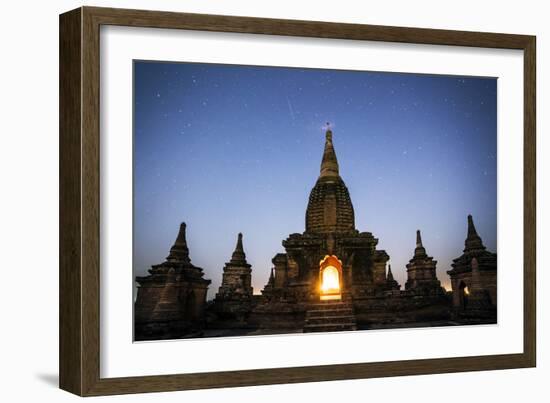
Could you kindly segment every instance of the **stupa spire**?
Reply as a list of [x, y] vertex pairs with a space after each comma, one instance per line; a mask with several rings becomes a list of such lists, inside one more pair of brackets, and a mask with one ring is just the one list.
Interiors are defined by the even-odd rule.
[[170, 250], [169, 256], [167, 257], [167, 261], [179, 261], [189, 263], [190, 261], [189, 255], [189, 251], [186, 240], [186, 226], [185, 222], [182, 222], [176, 239], [173, 245]]
[[416, 233], [416, 241], [415, 256], [426, 256], [426, 251], [424, 247], [423, 246], [422, 241], [421, 234], [420, 230], [417, 230]]
[[330, 177], [339, 176], [339, 167], [332, 140], [332, 132], [329, 121], [327, 124], [326, 137], [324, 151], [321, 166], [320, 173], [320, 177]]
[[477, 231], [474, 224], [472, 215], [468, 215], [468, 237], [479, 237], [477, 233]]
[[478, 234], [474, 224], [472, 215], [468, 215], [468, 226], [467, 237], [465, 241], [465, 251], [470, 250], [481, 249], [485, 249], [485, 246], [483, 245], [481, 237]]
[[246, 256], [244, 251], [242, 239], [243, 237], [242, 233], [239, 233], [237, 243], [231, 259], [230, 263], [235, 264], [246, 264]]
[[396, 280], [394, 279], [393, 274], [391, 269], [391, 265], [388, 265], [388, 271], [386, 277], [386, 289], [389, 290], [394, 291], [398, 291], [400, 288], [400, 286]]
[[388, 267], [387, 280], [390, 281], [394, 281], [394, 279], [391, 268], [391, 263]]

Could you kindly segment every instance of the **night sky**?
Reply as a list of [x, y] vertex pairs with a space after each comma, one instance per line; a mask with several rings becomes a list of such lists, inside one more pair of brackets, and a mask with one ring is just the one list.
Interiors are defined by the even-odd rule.
[[453, 258], [460, 256], [464, 247], [468, 214], [472, 214], [479, 234], [488, 248], [496, 253], [497, 214], [496, 196], [497, 178], [496, 101], [497, 79], [488, 78], [225, 65], [149, 62], [135, 61], [134, 66], [134, 273], [142, 276], [151, 265], [163, 262], [177, 234], [180, 222], [187, 222], [187, 237], [192, 263], [205, 269], [205, 278], [212, 279], [208, 298], [213, 297], [220, 285], [223, 267], [233, 252], [238, 232], [243, 232], [247, 260], [252, 266], [252, 281], [255, 293], [259, 293], [269, 278], [272, 257], [283, 250], [281, 243], [290, 233], [303, 232], [309, 194], [318, 176], [325, 139], [325, 123], [330, 121], [341, 175], [349, 189], [355, 211], [356, 229], [373, 233], [379, 240], [378, 249], [387, 250], [395, 279], [404, 287], [407, 263], [414, 251], [416, 230], [420, 228], [427, 253], [437, 260], [438, 277], [446, 288], [450, 288], [447, 273]]

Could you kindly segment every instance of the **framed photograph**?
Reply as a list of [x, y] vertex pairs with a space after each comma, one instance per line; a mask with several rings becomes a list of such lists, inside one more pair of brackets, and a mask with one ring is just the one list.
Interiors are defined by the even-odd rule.
[[83, 7], [60, 15], [60, 388], [84, 396], [531, 367], [536, 364], [535, 227], [535, 36]]

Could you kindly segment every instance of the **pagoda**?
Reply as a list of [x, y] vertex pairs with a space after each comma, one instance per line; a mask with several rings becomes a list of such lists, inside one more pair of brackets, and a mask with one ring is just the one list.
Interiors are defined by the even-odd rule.
[[497, 298], [497, 255], [487, 250], [477, 232], [472, 216], [468, 214], [468, 222], [467, 235], [463, 252], [461, 256], [453, 260], [452, 269], [446, 272], [450, 275], [453, 295], [453, 306], [457, 311], [476, 310], [496, 310]]
[[152, 266], [147, 276], [137, 276], [135, 281], [139, 284], [135, 304], [135, 340], [170, 338], [183, 334], [199, 334], [204, 324], [204, 312], [207, 289], [211, 281], [203, 278], [203, 269], [192, 265], [186, 239], [186, 223], [181, 223], [177, 237], [164, 263]]
[[[359, 232], [355, 227], [354, 209], [348, 189], [341, 176], [334, 146], [332, 130], [327, 126], [319, 176], [310, 194], [305, 216], [305, 232], [291, 234], [282, 243], [286, 253], [277, 253], [273, 259], [274, 269], [274, 278], [269, 282], [268, 298], [303, 303], [322, 300], [327, 289], [332, 298], [346, 299], [371, 295], [384, 291], [386, 287], [386, 263], [389, 257], [385, 251], [375, 249], [378, 241], [370, 232]], [[324, 281], [332, 284], [329, 291]]]
[[437, 279], [436, 268], [437, 261], [433, 260], [433, 257], [427, 255], [426, 250], [423, 245], [420, 230], [417, 230], [416, 237], [416, 246], [414, 251], [414, 255], [406, 266], [407, 272], [407, 281], [405, 284], [405, 290], [410, 291], [416, 294], [423, 294], [427, 295], [432, 294], [440, 294], [444, 293], [439, 280]]
[[226, 263], [223, 271], [222, 282], [214, 301], [217, 313], [221, 315], [225, 318], [235, 318], [242, 321], [251, 308], [253, 289], [251, 283], [251, 266], [247, 261], [243, 246], [243, 234], [239, 233], [235, 249], [229, 262]]

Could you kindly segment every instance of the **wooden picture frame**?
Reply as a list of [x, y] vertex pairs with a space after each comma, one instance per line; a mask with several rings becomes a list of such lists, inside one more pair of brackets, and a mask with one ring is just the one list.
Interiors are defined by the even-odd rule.
[[[60, 388], [82, 396], [102, 395], [319, 381], [531, 367], [536, 366], [536, 297], [535, 293], [536, 251], [536, 208], [535, 115], [536, 107], [535, 82], [536, 41], [534, 36], [317, 22], [101, 8], [83, 7], [60, 15], [60, 337]], [[111, 25], [327, 38], [524, 50], [524, 251], [524, 306], [523, 353], [496, 355], [316, 366], [117, 378], [100, 378], [99, 256], [100, 232], [99, 111], [100, 25]]]

